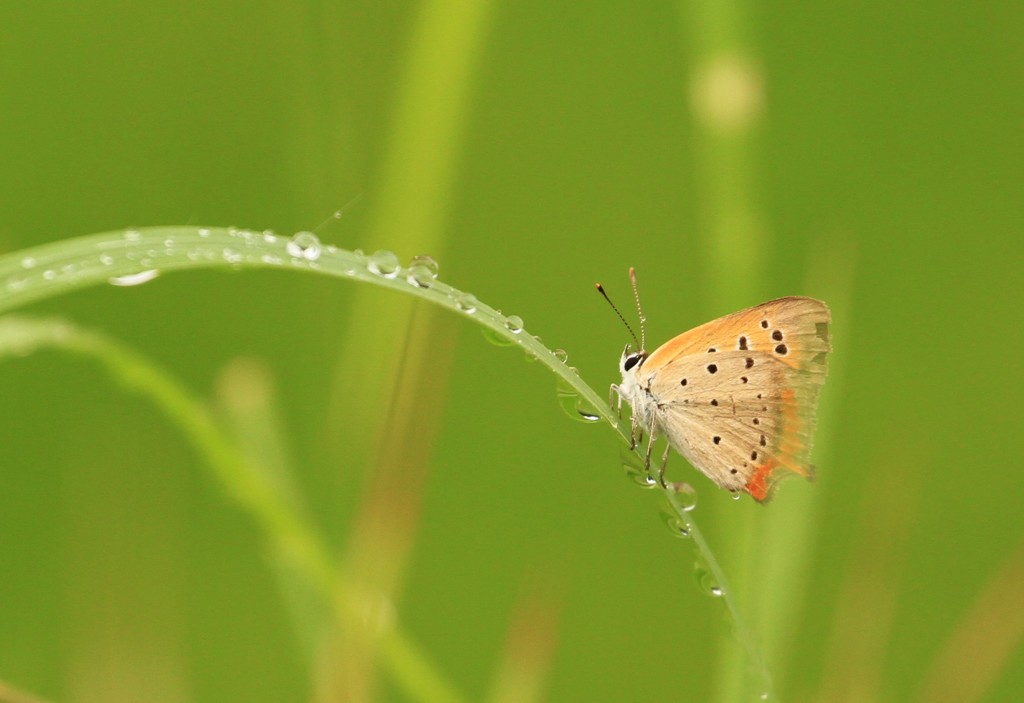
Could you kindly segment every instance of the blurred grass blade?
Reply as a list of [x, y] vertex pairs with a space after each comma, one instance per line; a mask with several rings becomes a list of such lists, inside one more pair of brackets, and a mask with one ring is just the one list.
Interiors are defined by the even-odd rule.
[[[400, 588], [400, 577], [417, 528], [421, 491], [438, 416], [430, 401], [442, 393], [454, 346], [438, 342], [451, 336], [438, 334], [439, 315], [409, 297], [382, 298], [369, 289], [357, 289], [346, 336], [335, 368], [329, 420], [325, 426], [338, 464], [370, 468], [364, 497], [348, 546], [344, 567], [368, 609], [389, 608]], [[373, 192], [369, 226], [369, 249], [384, 246], [405, 256], [425, 254], [443, 259], [445, 236], [473, 86], [493, 4], [489, 1], [423, 0], [418, 5], [398, 86], [381, 179]], [[334, 665], [318, 695], [321, 702], [374, 700], [375, 638], [345, 631], [332, 645]], [[388, 627], [390, 620], [384, 617], [379, 627]]]
[[0, 703], [47, 703], [44, 699], [37, 697], [15, 688], [4, 681], [0, 681]]
[[1024, 545], [1020, 545], [991, 578], [942, 648], [926, 677], [917, 700], [923, 703], [973, 703], [983, 700], [1001, 674], [1005, 672], [1014, 652], [1019, 649], [1024, 638], [1024, 562]]
[[[373, 251], [385, 247], [403, 257], [426, 254], [443, 261], [445, 233], [453, 199], [453, 186], [469, 111], [471, 92], [493, 5], [491, 1], [467, 2], [456, 0], [423, 0], [414, 24], [397, 93], [381, 179], [371, 192], [367, 247]], [[380, 398], [390, 398], [402, 349], [396, 343], [396, 331], [405, 330], [411, 315], [412, 302], [404, 297], [383, 299], [368, 290], [356, 290], [347, 333], [334, 373], [332, 404], [326, 424], [335, 454], [342, 450], [347, 462], [364, 467], [372, 450], [365, 438], [379, 435], [383, 405]]]
[[[688, 89], [695, 130], [697, 182], [701, 191], [701, 222], [709, 265], [704, 283], [717, 310], [733, 310], [746, 308], [762, 289], [767, 236], [753, 196], [755, 180], [752, 147], [762, 114], [762, 78], [752, 58], [755, 53], [746, 28], [748, 10], [740, 0], [683, 0], [680, 5], [684, 34], [692, 47]], [[726, 525], [723, 558], [733, 571], [735, 591], [730, 596], [742, 607], [752, 604], [753, 559], [765, 546], [756, 542], [762, 516], [753, 505], [743, 505], [731, 510]], [[751, 694], [773, 696], [771, 680], [764, 661], [743, 663], [754, 646], [749, 640], [744, 647], [730, 637], [721, 637], [714, 698], [724, 703], [748, 698]], [[756, 637], [748, 632], [745, 639]]]
[[[102, 363], [111, 374], [129, 388], [145, 395], [178, 427], [201, 455], [219, 483], [254, 519], [280, 554], [318, 590], [329, 597], [336, 618], [350, 627], [359, 627], [365, 620], [352, 596], [350, 588], [316, 533], [263, 479], [269, 473], [265, 470], [252, 470], [246, 459], [225, 436], [204, 406], [162, 370], [131, 350], [102, 335], [87, 331], [60, 320], [8, 317], [0, 318], [0, 357], [28, 354], [43, 348], [51, 347], [85, 355]], [[413, 699], [423, 701], [458, 701], [459, 697], [399, 630], [392, 628], [384, 632], [381, 652], [398, 685]]]
[[[296, 514], [306, 516], [307, 512], [302, 500], [281, 429], [285, 426], [276, 413], [277, 399], [270, 372], [266, 365], [258, 360], [238, 358], [226, 365], [217, 377], [215, 389], [218, 413], [252, 470], [264, 472], [259, 478], [275, 491], [282, 501]], [[275, 573], [289, 613], [298, 644], [304, 655], [304, 661], [313, 661], [317, 647], [324, 634], [325, 625], [329, 622], [330, 602], [283, 559], [274, 559]]]
[[545, 585], [545, 592], [535, 585], [521, 598], [514, 611], [506, 638], [505, 647], [488, 703], [535, 703], [544, 700], [543, 692], [557, 642], [558, 618], [558, 604], [551, 601], [553, 597], [550, 593], [550, 585]]
[[[403, 574], [418, 529], [420, 508], [433, 443], [440, 421], [453, 354], [454, 339], [449, 320], [440, 318], [437, 309], [415, 301], [412, 318], [402, 341], [407, 354], [402, 357], [392, 397], [385, 399], [385, 415], [373, 459], [373, 470], [350, 534], [343, 567], [352, 585], [354, 597], [363, 601], [362, 608], [378, 622], [378, 628], [393, 627], [393, 604], [400, 596]], [[345, 701], [374, 700], [375, 645], [379, 640], [379, 629], [374, 629], [367, 638], [362, 633], [343, 631], [339, 640], [330, 645], [331, 654], [324, 657], [325, 667], [319, 701]]]
[[[753, 608], [762, 644], [779, 688], [787, 690], [783, 678], [797, 662], [791, 661], [794, 640], [812, 571], [811, 564], [825, 498], [821, 485], [795, 485], [787, 493], [786, 510], [767, 511], [762, 520], [757, 586]], [[828, 302], [832, 314], [833, 328], [841, 330], [839, 334], [831, 334], [833, 351], [829, 359], [828, 377], [819, 404], [814, 444], [814, 461], [825, 473], [838, 463], [830, 447], [837, 419], [836, 406], [843, 393], [844, 370], [848, 362], [849, 338], [853, 279], [854, 255], [845, 246], [828, 252], [817, 251], [810, 261], [806, 292]]]
[[916, 510], [914, 498], [921, 493], [915, 490], [923, 450], [913, 451], [908, 447], [895, 451], [892, 446], [884, 446], [866, 484], [872, 488], [862, 499], [860, 519], [854, 533], [859, 539], [848, 562], [837, 601], [833, 625], [826, 651], [821, 689], [815, 700], [830, 703], [875, 701], [884, 699], [883, 674], [888, 659], [887, 651], [897, 603], [898, 583], [905, 560], [905, 553]]

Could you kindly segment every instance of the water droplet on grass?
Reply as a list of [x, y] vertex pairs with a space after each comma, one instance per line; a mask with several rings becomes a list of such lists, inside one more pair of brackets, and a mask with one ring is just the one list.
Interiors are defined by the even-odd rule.
[[723, 595], [724, 591], [714, 578], [709, 571], [699, 564], [695, 570], [695, 575], [698, 585], [703, 592], [714, 597], [719, 597]]
[[421, 255], [413, 258], [409, 263], [407, 279], [410, 284], [422, 288], [428, 288], [432, 286], [437, 279], [439, 267], [437, 262], [431, 257], [426, 255]]
[[689, 538], [690, 534], [690, 527], [688, 523], [681, 519], [679, 515], [671, 505], [666, 502], [662, 505], [661, 512], [662, 520], [674, 536], [681, 538]]
[[518, 334], [521, 333], [524, 327], [524, 323], [521, 317], [514, 315], [510, 315], [505, 320], [504, 324], [507, 329], [514, 334]]
[[21, 262], [22, 268], [27, 269], [31, 269], [35, 267], [37, 263], [36, 259], [32, 257], [24, 257]]
[[116, 286], [127, 287], [144, 284], [158, 277], [159, 271], [155, 269], [151, 269], [136, 273], [115, 277], [108, 278], [109, 283]]
[[288, 242], [286, 246], [287, 253], [293, 257], [313, 261], [317, 260], [321, 253], [321, 243], [317, 236], [311, 232], [303, 231], [295, 234]]
[[392, 279], [397, 276], [400, 268], [400, 264], [398, 258], [393, 252], [386, 250], [379, 250], [370, 256], [367, 262], [367, 267], [370, 272], [385, 278]]
[[697, 493], [688, 483], [670, 483], [668, 487], [673, 494], [677, 505], [685, 512], [693, 511], [697, 504]]
[[575, 420], [586, 422], [595, 422], [600, 420], [601, 416], [588, 401], [580, 396], [574, 386], [564, 379], [559, 377], [556, 388], [556, 395], [561, 406], [568, 416]]
[[487, 326], [481, 327], [482, 334], [488, 341], [496, 346], [506, 347], [515, 345], [515, 342], [506, 337], [502, 333]]
[[459, 293], [455, 295], [454, 300], [459, 309], [471, 314], [475, 312], [478, 304], [477, 299], [472, 294], [466, 293]]

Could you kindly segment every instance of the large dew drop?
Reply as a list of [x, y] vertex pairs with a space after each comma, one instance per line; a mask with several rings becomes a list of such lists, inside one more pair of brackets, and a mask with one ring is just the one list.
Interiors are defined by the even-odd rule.
[[395, 278], [399, 272], [400, 264], [398, 258], [393, 252], [386, 250], [378, 250], [369, 257], [367, 263], [367, 267], [370, 272], [382, 277], [390, 279]]
[[455, 295], [454, 300], [458, 308], [463, 311], [471, 314], [476, 311], [478, 303], [477, 299], [472, 294], [466, 293], [459, 293]]
[[321, 243], [317, 236], [312, 232], [304, 231], [295, 234], [288, 242], [286, 246], [287, 253], [294, 258], [299, 259], [304, 259], [308, 261], [315, 261], [320, 257], [321, 251]]
[[601, 415], [595, 410], [591, 404], [580, 396], [575, 388], [565, 379], [559, 378], [556, 388], [556, 394], [560, 405], [570, 418], [584, 422], [595, 422], [601, 420]]
[[427, 255], [420, 255], [413, 258], [408, 265], [408, 270], [407, 279], [410, 284], [422, 288], [429, 288], [434, 284], [438, 276], [439, 267], [437, 262], [431, 257]]
[[697, 493], [688, 483], [671, 483], [668, 487], [672, 494], [674, 502], [682, 511], [687, 512], [694, 510], [697, 504]]

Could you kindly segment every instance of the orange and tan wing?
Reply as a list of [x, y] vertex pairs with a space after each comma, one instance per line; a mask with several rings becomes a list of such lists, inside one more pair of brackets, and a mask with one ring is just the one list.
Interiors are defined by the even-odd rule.
[[673, 446], [720, 486], [733, 490], [745, 490], [760, 502], [768, 500], [778, 480], [788, 475], [814, 476], [809, 462], [818, 394], [827, 370], [829, 310], [824, 303], [810, 298], [790, 297], [772, 301], [724, 317], [681, 334], [653, 352], [643, 365], [641, 374], [664, 405], [659, 424]]

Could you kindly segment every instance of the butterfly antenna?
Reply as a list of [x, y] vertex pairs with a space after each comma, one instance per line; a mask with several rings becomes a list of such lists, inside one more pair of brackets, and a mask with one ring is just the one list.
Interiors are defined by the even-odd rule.
[[637, 281], [635, 269], [631, 266], [629, 273], [640, 323], [641, 335], [641, 350], [645, 350], [646, 318], [643, 313], [638, 292]]
[[632, 337], [635, 344], [637, 344], [637, 351], [643, 351], [643, 348], [633, 329], [625, 318], [608, 296], [601, 283], [597, 283], [596, 288], [599, 292], [609, 304], [624, 324]]

